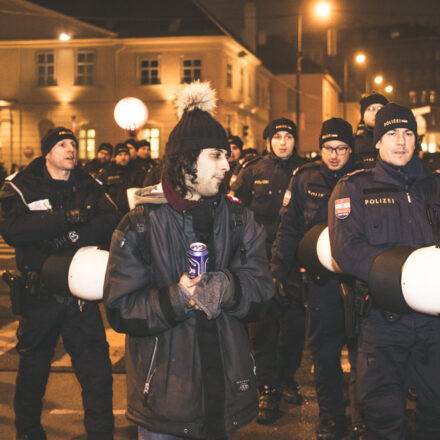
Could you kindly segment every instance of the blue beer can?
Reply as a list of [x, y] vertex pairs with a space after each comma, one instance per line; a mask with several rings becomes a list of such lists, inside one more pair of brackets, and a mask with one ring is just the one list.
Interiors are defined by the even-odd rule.
[[208, 260], [208, 251], [207, 246], [203, 243], [198, 242], [190, 244], [190, 249], [188, 253], [189, 267], [188, 274], [188, 278], [193, 279], [206, 272]]

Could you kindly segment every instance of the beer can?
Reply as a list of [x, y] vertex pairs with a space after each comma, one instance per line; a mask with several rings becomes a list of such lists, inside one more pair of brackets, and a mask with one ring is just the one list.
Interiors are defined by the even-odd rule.
[[188, 254], [189, 265], [188, 276], [191, 279], [195, 278], [202, 274], [206, 272], [208, 260], [208, 251], [207, 246], [203, 243], [197, 242], [191, 244]]

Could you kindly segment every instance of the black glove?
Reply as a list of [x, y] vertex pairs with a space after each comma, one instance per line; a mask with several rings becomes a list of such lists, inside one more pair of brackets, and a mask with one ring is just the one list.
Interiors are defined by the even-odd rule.
[[58, 236], [50, 240], [43, 242], [41, 246], [41, 250], [45, 253], [50, 255], [56, 253], [60, 251], [66, 250], [75, 246], [79, 239], [79, 235], [77, 231], [73, 230]]
[[89, 220], [92, 212], [92, 208], [91, 207], [87, 207], [85, 208], [77, 209], [73, 209], [65, 211], [65, 217], [66, 221], [69, 226], [77, 226], [86, 224]]

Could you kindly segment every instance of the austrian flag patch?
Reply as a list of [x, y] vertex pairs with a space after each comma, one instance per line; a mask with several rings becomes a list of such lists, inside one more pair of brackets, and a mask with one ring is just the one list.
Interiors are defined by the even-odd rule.
[[344, 219], [348, 217], [351, 211], [350, 198], [342, 198], [344, 199], [339, 199], [335, 200], [335, 216], [339, 219]]

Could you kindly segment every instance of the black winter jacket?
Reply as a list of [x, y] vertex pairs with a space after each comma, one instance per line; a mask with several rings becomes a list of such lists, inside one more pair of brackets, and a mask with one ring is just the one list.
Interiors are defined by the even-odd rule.
[[51, 179], [45, 168], [45, 161], [41, 156], [32, 161], [22, 172], [8, 177], [0, 193], [1, 212], [0, 217], [0, 233], [8, 244], [16, 248], [17, 267], [21, 272], [39, 271], [48, 256], [47, 249], [42, 245], [46, 242], [69, 232], [73, 228], [66, 223], [65, 210], [91, 206], [92, 212], [90, 221], [84, 225], [76, 228], [78, 241], [72, 245], [72, 252], [83, 246], [94, 245], [108, 245], [112, 233], [120, 218], [119, 214], [114, 204], [104, 191], [101, 185], [89, 175], [77, 167], [72, 171], [70, 181], [66, 183], [66, 191], [60, 191], [57, 182]]
[[[150, 430], [182, 437], [211, 439], [224, 438], [231, 432], [248, 423], [255, 417], [257, 410], [257, 396], [254, 367], [244, 320], [260, 319], [267, 303], [273, 295], [273, 286], [268, 270], [268, 264], [264, 248], [265, 236], [263, 228], [258, 226], [249, 210], [243, 208], [242, 247], [232, 242], [231, 209], [225, 196], [221, 197], [214, 213], [213, 240], [215, 270], [228, 272], [234, 280], [232, 301], [223, 306], [217, 318], [208, 320], [203, 312], [188, 308], [182, 298], [178, 283], [183, 273], [187, 271], [189, 245], [196, 241], [191, 214], [179, 214], [167, 202], [162, 193], [148, 188], [138, 192], [140, 203], [156, 203], [156, 209], [148, 210], [148, 239], [144, 240], [146, 228], [133, 225], [128, 214], [122, 221], [113, 235], [105, 284], [104, 297], [109, 322], [116, 331], [127, 333], [126, 346], [127, 392], [127, 417], [136, 423], [145, 426]], [[242, 248], [246, 249], [246, 259], [243, 260]]]

